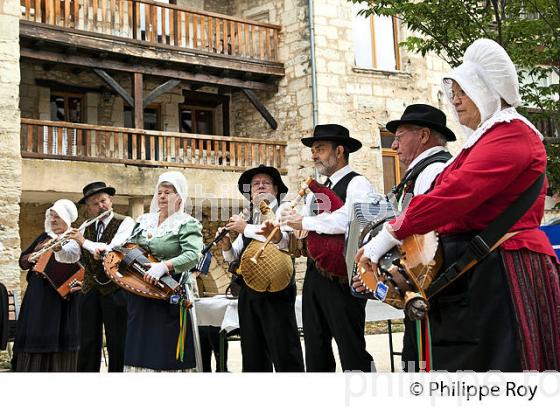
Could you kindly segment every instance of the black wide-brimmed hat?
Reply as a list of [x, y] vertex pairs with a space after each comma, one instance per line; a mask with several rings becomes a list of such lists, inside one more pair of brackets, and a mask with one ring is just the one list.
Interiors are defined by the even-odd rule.
[[[238, 188], [242, 195], [250, 194], [251, 181], [254, 176], [258, 174], [265, 174], [270, 176], [273, 180], [273, 184], [277, 186], [278, 190], [278, 199], [281, 195], [285, 195], [288, 191], [288, 187], [284, 183], [281, 178], [279, 171], [275, 168], [266, 166], [261, 164], [258, 167], [250, 169], [242, 173], [238, 181]], [[249, 190], [243, 188], [245, 187], [249, 187]]]
[[87, 198], [98, 193], [104, 192], [110, 195], [110, 196], [114, 196], [116, 190], [112, 187], [108, 186], [103, 182], [93, 182], [83, 187], [83, 197], [78, 202], [78, 204], [84, 204]]
[[354, 152], [358, 150], [362, 147], [362, 143], [358, 140], [351, 137], [347, 128], [337, 124], [324, 124], [315, 126], [313, 134], [313, 137], [302, 138], [301, 140], [304, 145], [311, 147], [314, 142], [319, 141], [333, 141], [340, 145], [346, 146], [350, 152]]
[[407, 107], [402, 115], [400, 120], [394, 120], [387, 123], [386, 127], [391, 133], [395, 133], [398, 127], [405, 124], [411, 124], [429, 128], [437, 131], [444, 135], [447, 141], [456, 141], [456, 136], [446, 125], [446, 115], [440, 110], [432, 106], [424, 104], [414, 104]]

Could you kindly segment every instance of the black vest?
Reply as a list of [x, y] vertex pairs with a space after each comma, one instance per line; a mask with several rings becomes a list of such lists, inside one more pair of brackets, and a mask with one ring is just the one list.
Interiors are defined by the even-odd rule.
[[395, 195], [397, 202], [400, 201], [404, 194], [407, 193], [413, 194], [416, 180], [420, 173], [431, 164], [439, 162], [447, 162], [452, 156], [448, 151], [439, 151], [431, 155], [417, 163], [412, 169], [408, 170], [399, 184], [392, 188], [391, 193]]
[[[92, 289], [97, 289], [102, 295], [106, 295], [112, 293], [118, 288], [106, 275], [101, 261], [96, 261], [88, 250], [82, 250], [82, 262], [86, 270], [83, 287], [83, 291], [87, 292]], [[113, 212], [113, 217], [104, 230], [99, 241], [108, 244], [113, 239], [125, 217]], [[92, 224], [85, 229], [84, 238], [94, 242], [98, 242], [96, 236], [96, 224]]]
[[353, 178], [360, 175], [356, 172], [355, 171], [351, 171], [338, 181], [338, 182], [330, 189], [335, 192], [338, 197], [345, 203], [346, 201], [347, 193], [347, 189], [350, 182]]

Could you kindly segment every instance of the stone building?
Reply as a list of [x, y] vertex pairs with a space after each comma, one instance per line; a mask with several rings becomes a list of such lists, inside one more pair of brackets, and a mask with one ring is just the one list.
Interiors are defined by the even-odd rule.
[[[207, 242], [229, 216], [243, 206], [243, 199], [237, 191], [236, 182], [243, 169], [263, 163], [278, 166], [292, 190], [312, 172], [309, 150], [298, 141], [318, 123], [341, 123], [363, 142], [363, 149], [351, 156], [352, 167], [369, 178], [380, 191], [387, 191], [401, 176], [396, 154], [390, 150], [391, 137], [384, 129], [385, 122], [399, 117], [407, 104], [424, 102], [446, 109], [439, 81], [448, 68], [438, 57], [409, 54], [397, 46], [408, 34], [396, 19], [357, 16], [358, 7], [345, 0], [162, 0], [0, 0], [0, 150], [3, 160], [0, 166], [0, 244], [0, 280], [14, 290], [21, 287], [17, 256], [42, 229], [44, 210], [59, 198], [80, 199], [83, 185], [100, 179], [117, 188], [116, 210], [137, 217], [149, 204], [158, 175], [168, 168], [182, 170], [188, 180], [194, 215], [203, 221]], [[210, 293], [222, 291], [228, 282], [220, 257], [205, 285]]]

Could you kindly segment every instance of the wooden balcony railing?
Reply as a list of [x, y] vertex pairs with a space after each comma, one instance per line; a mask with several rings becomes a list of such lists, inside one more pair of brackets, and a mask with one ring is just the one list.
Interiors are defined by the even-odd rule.
[[220, 14], [194, 10], [148, 0], [21, 0], [21, 19], [39, 23], [144, 41], [151, 43], [162, 44], [245, 58], [269, 61], [277, 61], [278, 53], [278, 34], [281, 26], [271, 24], [254, 22]]
[[23, 158], [42, 158], [138, 165], [150, 165], [239, 171], [262, 164], [278, 168], [280, 172], [285, 173], [285, 156], [286, 142], [234, 137], [202, 135], [123, 128], [29, 119], [21, 118], [21, 150]]

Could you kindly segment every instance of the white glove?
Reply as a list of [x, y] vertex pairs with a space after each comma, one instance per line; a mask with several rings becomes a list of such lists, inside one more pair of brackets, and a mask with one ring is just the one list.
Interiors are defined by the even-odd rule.
[[164, 275], [169, 272], [169, 270], [165, 263], [161, 262], [159, 263], [152, 263], [150, 268], [147, 272], [147, 276], [148, 275], [158, 280]]
[[377, 264], [380, 258], [391, 249], [396, 246], [402, 244], [402, 242], [395, 238], [388, 230], [386, 222], [381, 231], [369, 242], [364, 246], [364, 255], [372, 261], [370, 262]]
[[285, 202], [281, 204], [280, 205], [276, 213], [276, 217], [275, 222], [279, 223], [281, 227], [281, 231], [286, 232], [294, 231], [292, 230], [294, 229], [285, 224], [288, 222], [285, 219], [285, 215], [289, 214], [292, 210], [291, 205], [289, 202]]

